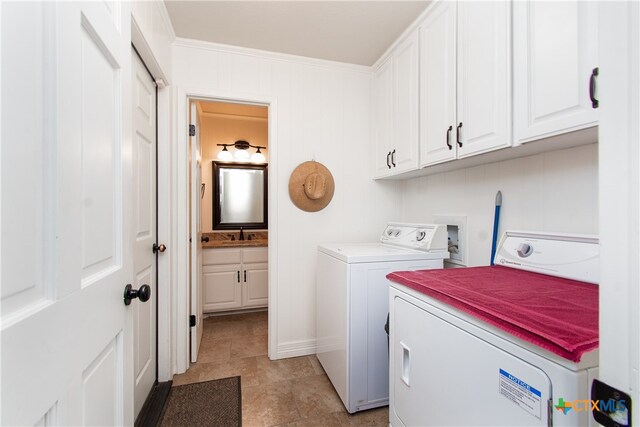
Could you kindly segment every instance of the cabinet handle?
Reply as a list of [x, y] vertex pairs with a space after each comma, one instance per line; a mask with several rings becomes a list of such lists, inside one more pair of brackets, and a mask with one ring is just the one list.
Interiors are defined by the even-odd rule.
[[463, 144], [460, 139], [461, 130], [463, 125], [461, 121], [457, 127], [456, 140], [460, 148], [461, 146], [462, 148]]
[[453, 147], [451, 143], [450, 142], [451, 138], [450, 140], [452, 130], [452, 126], [449, 126], [449, 127], [446, 134], [446, 145], [447, 145], [449, 150], [452, 150]]
[[395, 166], [396, 168], [395, 157], [396, 150], [394, 149], [391, 154], [391, 162], [394, 168]]
[[386, 162], [389, 169], [391, 168], [390, 161], [389, 159], [391, 155], [391, 152], [388, 152]]
[[237, 274], [237, 280], [239, 284], [240, 282], [240, 272], [238, 269]]
[[247, 280], [247, 272], [248, 271], [244, 270], [244, 281], [246, 284]]
[[599, 68], [597, 67], [592, 70], [592, 73], [590, 79], [590, 84], [589, 91], [590, 99], [592, 103], [592, 108], [596, 109], [597, 108], [599, 107], [599, 100], [595, 98], [595, 94], [597, 86], [596, 87], [597, 81], [597, 77], [599, 74]]

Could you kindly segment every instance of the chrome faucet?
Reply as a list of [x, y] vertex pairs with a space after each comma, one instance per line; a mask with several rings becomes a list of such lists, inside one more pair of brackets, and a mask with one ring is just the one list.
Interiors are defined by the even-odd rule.
[[240, 240], [242, 241], [245, 240], [244, 237], [243, 227], [240, 227], [239, 241]]

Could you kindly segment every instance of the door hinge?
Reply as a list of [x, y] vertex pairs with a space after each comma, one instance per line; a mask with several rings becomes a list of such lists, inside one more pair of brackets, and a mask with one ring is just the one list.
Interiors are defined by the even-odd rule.
[[194, 315], [190, 315], [189, 320], [189, 326], [191, 327], [195, 327], [196, 325], [196, 316]]
[[195, 125], [191, 124], [189, 126], [189, 136], [195, 136], [196, 134], [196, 129]]

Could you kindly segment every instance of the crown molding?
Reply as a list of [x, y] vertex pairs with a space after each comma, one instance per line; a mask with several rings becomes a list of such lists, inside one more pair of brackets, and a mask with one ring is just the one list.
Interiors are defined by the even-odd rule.
[[169, 34], [172, 42], [176, 40], [176, 34], [174, 29], [167, 9], [164, 1], [154, 1], [158, 9], [159, 13], [163, 20], [166, 27], [169, 31]]
[[370, 66], [366, 66], [301, 56], [249, 48], [241, 47], [178, 37], [174, 40], [173, 45], [177, 47], [181, 47], [233, 54], [248, 56], [261, 59], [266, 59], [308, 65], [317, 67], [334, 69], [338, 68], [351, 71], [371, 74], [374, 69]]

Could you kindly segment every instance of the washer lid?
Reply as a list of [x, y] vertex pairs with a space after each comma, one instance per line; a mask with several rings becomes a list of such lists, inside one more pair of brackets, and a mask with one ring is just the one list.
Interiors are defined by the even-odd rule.
[[325, 244], [317, 246], [319, 251], [347, 263], [359, 263], [384, 262], [442, 259], [448, 258], [449, 254], [447, 251], [427, 252], [396, 247], [379, 243], [363, 243], [359, 244], [349, 243], [343, 244]]

